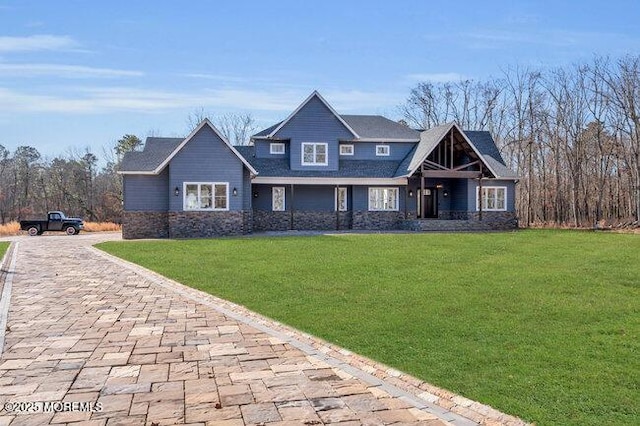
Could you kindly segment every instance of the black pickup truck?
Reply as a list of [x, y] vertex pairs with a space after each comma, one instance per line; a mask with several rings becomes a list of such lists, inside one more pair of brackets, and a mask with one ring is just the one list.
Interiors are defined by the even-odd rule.
[[82, 219], [76, 218], [67, 218], [63, 212], [57, 211], [50, 211], [47, 216], [47, 220], [26, 220], [20, 221], [20, 226], [22, 230], [26, 230], [30, 236], [40, 235], [46, 231], [63, 231], [70, 235], [78, 234], [84, 227], [84, 223]]

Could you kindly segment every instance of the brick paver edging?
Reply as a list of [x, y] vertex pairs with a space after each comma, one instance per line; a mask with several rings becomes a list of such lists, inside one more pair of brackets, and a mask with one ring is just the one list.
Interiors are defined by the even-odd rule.
[[3, 257], [0, 261], [0, 287], [2, 290], [0, 298], [0, 355], [3, 353], [10, 301], [11, 298], [12, 284], [17, 256], [17, 242], [12, 242], [6, 251]]
[[503, 413], [491, 407], [469, 399], [432, 385], [412, 376], [298, 330], [256, 313], [242, 306], [192, 288], [170, 279], [138, 265], [113, 256], [94, 247], [86, 247], [93, 253], [132, 271], [160, 286], [171, 290], [196, 302], [205, 304], [225, 315], [268, 333], [309, 354], [317, 357], [333, 367], [338, 367], [355, 377], [380, 388], [391, 395], [401, 399], [418, 408], [436, 415], [456, 425], [480, 424], [487, 425], [524, 426], [529, 424], [519, 418]]

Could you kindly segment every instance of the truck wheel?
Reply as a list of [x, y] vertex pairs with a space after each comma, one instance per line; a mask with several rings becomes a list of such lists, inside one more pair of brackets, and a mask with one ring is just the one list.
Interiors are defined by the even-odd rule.
[[77, 232], [76, 231], [75, 227], [71, 226], [69, 226], [65, 228], [65, 231], [67, 235], [73, 235]]
[[39, 228], [35, 226], [32, 226], [27, 229], [27, 231], [29, 236], [35, 236], [40, 235], [40, 233]]

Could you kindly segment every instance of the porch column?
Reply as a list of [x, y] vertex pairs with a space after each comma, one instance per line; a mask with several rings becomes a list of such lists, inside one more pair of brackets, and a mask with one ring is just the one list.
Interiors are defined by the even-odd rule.
[[290, 204], [290, 230], [294, 230], [294, 186], [292, 183], [290, 186], [291, 197]]
[[408, 219], [408, 215], [409, 191], [409, 179], [407, 179], [407, 185], [405, 186], [405, 190], [404, 209], [404, 219], [406, 220]]
[[480, 165], [480, 171], [479, 184], [478, 197], [477, 201], [479, 204], [479, 220], [482, 221], [483, 206], [482, 189], [483, 189], [482, 185], [483, 171], [483, 166], [481, 162]]
[[421, 166], [421, 179], [420, 192], [421, 193], [416, 196], [422, 197], [420, 199], [420, 219], [424, 219], [425, 215], [425, 211], [424, 200], [423, 196], [425, 188], [424, 167], [424, 162]]
[[339, 187], [337, 184], [335, 187], [335, 200], [336, 220], [336, 230], [340, 230], [339, 220], [340, 222], [340, 215], [339, 194]]

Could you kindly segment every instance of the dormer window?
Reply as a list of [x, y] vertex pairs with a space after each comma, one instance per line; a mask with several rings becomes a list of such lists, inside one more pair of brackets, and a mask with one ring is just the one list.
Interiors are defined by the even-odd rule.
[[328, 144], [326, 143], [302, 143], [301, 162], [302, 165], [317, 166], [324, 166], [328, 165], [328, 156], [327, 152]]
[[274, 154], [281, 155], [285, 154], [285, 144], [283, 143], [270, 143], [270, 154]]
[[354, 145], [348, 144], [341, 144], [339, 147], [341, 156], [353, 156], [354, 154]]
[[390, 149], [389, 145], [376, 145], [376, 156], [389, 156], [390, 154]]

